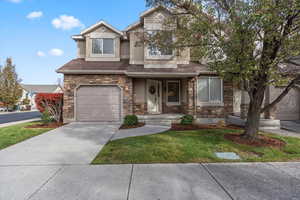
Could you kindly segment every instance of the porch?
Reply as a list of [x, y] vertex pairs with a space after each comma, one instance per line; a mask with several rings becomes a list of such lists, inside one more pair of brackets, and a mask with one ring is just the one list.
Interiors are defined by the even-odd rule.
[[154, 121], [158, 119], [174, 120], [179, 118], [185, 114], [193, 114], [194, 98], [195, 98], [193, 86], [193, 78], [133, 78], [133, 113], [140, 116], [141, 120], [146, 120], [150, 119]]

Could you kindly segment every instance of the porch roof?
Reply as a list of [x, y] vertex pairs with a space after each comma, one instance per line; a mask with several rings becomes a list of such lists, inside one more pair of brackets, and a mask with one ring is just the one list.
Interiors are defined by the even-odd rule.
[[196, 76], [200, 74], [215, 74], [215, 72], [210, 71], [206, 65], [202, 65], [198, 63], [192, 62], [189, 64], [181, 64], [177, 65], [177, 68], [144, 68], [144, 65], [133, 65], [129, 64], [129, 59], [122, 59], [118, 62], [112, 61], [85, 61], [85, 59], [74, 59], [64, 65], [57, 70], [58, 73], [71, 74], [125, 74], [132, 77], [189, 77]]
[[200, 74], [215, 74], [215, 72], [210, 71], [207, 66], [192, 62], [189, 64], [181, 64], [177, 65], [177, 68], [144, 68], [144, 65], [130, 65], [130, 67], [128, 67], [126, 75], [130, 76], [137, 77], [148, 77], [146, 76], [155, 77], [191, 77], [196, 76]]

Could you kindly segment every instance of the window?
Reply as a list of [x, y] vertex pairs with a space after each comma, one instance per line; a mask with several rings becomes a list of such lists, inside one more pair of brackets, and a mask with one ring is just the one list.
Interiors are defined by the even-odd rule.
[[167, 104], [170, 105], [180, 105], [180, 81], [178, 80], [174, 80], [176, 81], [167, 81]]
[[92, 52], [93, 54], [110, 55], [114, 54], [114, 39], [108, 38], [95, 38], [97, 39], [92, 39]]
[[[162, 57], [166, 56], [169, 57], [173, 55], [173, 49], [171, 48], [159, 48], [155, 43], [155, 41], [151, 41], [149, 41], [148, 48], [148, 56], [151, 57]], [[173, 39], [172, 34], [171, 32], [167, 32], [167, 34], [163, 34], [164, 42], [163, 46], [168, 46], [169, 43], [171, 46]], [[151, 37], [155, 37], [157, 31], [149, 31], [148, 33], [151, 40]]]
[[201, 105], [201, 103], [218, 104], [221, 104], [223, 101], [223, 80], [218, 77], [200, 77], [198, 80], [198, 92], [197, 90], [198, 97], [198, 101]]

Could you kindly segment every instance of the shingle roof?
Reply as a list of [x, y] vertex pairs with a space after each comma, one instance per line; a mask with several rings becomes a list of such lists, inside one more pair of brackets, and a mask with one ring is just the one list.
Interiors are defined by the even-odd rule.
[[121, 59], [121, 61], [120, 62], [110, 61], [100, 61], [102, 62], [96, 61], [85, 61], [85, 59], [77, 58], [79, 59], [76, 59], [72, 60], [61, 67], [57, 70], [57, 72], [62, 73], [68, 71], [72, 71], [83, 70], [87, 71], [92, 70], [113, 70], [123, 72], [121, 71], [127, 70], [127, 68], [129, 65], [129, 60], [127, 59]]
[[25, 84], [21, 84], [22, 88], [29, 92], [36, 93], [51, 93], [55, 92], [55, 90], [59, 87], [61, 86], [55, 85], [41, 85]]
[[125, 74], [129, 75], [138, 74], [149, 74], [147, 75], [156, 74], [172, 74], [174, 75], [179, 74], [183, 74], [198, 75], [199, 73], [206, 74], [214, 74], [214, 72], [210, 71], [206, 65], [202, 65], [198, 63], [192, 62], [189, 64], [181, 64], [176, 67], [178, 68], [144, 68], [144, 65], [133, 65], [129, 64], [129, 59], [123, 59], [119, 62], [111, 61], [85, 61], [85, 59], [75, 59], [67, 63], [56, 71], [60, 73], [71, 74], [110, 74], [108, 73], [117, 74]]

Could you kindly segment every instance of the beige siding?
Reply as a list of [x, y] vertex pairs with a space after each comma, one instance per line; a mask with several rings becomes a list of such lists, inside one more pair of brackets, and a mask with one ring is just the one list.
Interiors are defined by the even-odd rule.
[[85, 58], [86, 52], [86, 44], [84, 40], [81, 40], [77, 41], [77, 57], [80, 58]]
[[130, 32], [129, 34], [130, 42], [130, 64], [144, 64], [144, 45], [142, 41], [141, 43], [141, 37], [143, 33], [142, 34], [141, 29], [138, 29], [138, 30]]
[[123, 59], [129, 59], [130, 53], [130, 45], [129, 41], [121, 41], [121, 45], [120, 49], [121, 53], [120, 51], [120, 57]]

